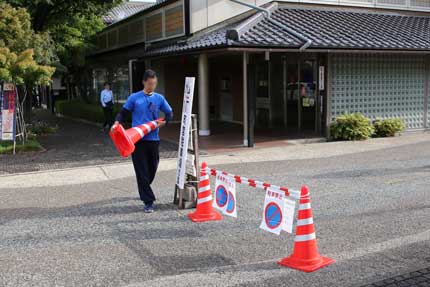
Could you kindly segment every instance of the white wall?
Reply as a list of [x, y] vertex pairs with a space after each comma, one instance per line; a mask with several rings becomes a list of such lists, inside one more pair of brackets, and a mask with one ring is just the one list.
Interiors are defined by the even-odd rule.
[[[191, 32], [193, 33], [211, 26], [250, 10], [251, 9], [228, 0], [190, 0], [191, 19], [190, 28]], [[397, 9], [417, 11], [426, 11], [430, 12], [430, 0], [424, 1], [426, 0], [279, 0], [276, 2], [302, 3], [313, 4], [323, 4], [349, 6], [369, 7], [374, 8]], [[269, 0], [241, 0], [259, 6], [273, 1]]]

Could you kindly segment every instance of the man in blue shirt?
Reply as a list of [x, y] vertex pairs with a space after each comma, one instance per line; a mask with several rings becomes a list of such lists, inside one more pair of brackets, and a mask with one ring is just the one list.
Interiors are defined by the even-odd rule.
[[[132, 119], [132, 126], [135, 127], [158, 119], [160, 110], [165, 116], [165, 121], [157, 121], [160, 128], [171, 120], [173, 116], [172, 109], [164, 97], [160, 94], [154, 92], [157, 85], [157, 77], [155, 72], [151, 70], [146, 70], [143, 76], [143, 81], [144, 89], [129, 96], [121, 111], [117, 114], [115, 124], [122, 123], [128, 114], [131, 113]], [[140, 199], [143, 201], [145, 206], [144, 211], [151, 214], [154, 210], [154, 202], [156, 199], [151, 186], [157, 170], [159, 162], [159, 128], [151, 132], [135, 144], [135, 150], [132, 155], [132, 159], [136, 175]]]

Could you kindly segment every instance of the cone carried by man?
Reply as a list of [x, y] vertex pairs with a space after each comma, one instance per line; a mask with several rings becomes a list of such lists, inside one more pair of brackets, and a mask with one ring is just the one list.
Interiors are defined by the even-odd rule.
[[122, 157], [127, 157], [134, 152], [135, 147], [135, 143], [148, 134], [152, 131], [158, 128], [158, 121], [162, 121], [165, 119], [160, 118], [160, 119], [153, 121], [148, 122], [142, 125], [125, 130], [121, 124], [114, 125], [112, 129], [109, 134], [119, 152]]

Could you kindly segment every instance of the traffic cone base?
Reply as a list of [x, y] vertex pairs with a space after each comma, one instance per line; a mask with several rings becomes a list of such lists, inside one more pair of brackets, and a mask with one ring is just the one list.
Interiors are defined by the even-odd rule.
[[282, 266], [291, 268], [306, 272], [312, 272], [322, 268], [331, 264], [335, 262], [333, 259], [325, 257], [320, 256], [319, 258], [314, 258], [310, 260], [295, 258], [291, 256], [278, 261], [278, 264]]
[[199, 213], [196, 211], [197, 212], [189, 213], [188, 216], [193, 222], [217, 221], [223, 219], [221, 215], [215, 211], [214, 211], [210, 213], [203, 214]]
[[114, 127], [114, 132], [110, 132], [110, 136], [115, 145], [120, 153], [120, 155], [124, 157], [128, 157], [134, 150], [135, 146], [131, 139], [127, 134], [125, 130], [122, 125], [118, 125]]

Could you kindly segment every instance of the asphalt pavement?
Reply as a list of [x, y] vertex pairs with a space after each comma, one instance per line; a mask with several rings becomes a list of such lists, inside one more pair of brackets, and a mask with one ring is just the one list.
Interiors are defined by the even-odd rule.
[[[259, 229], [264, 198], [264, 191], [244, 186], [238, 186], [238, 219], [226, 218], [221, 222], [191, 223], [186, 216], [189, 210], [177, 210], [172, 204], [175, 170], [164, 170], [158, 173], [154, 187], [159, 197], [157, 211], [153, 214], [144, 214], [142, 205], [138, 199], [134, 177], [128, 177], [102, 181], [66, 185], [0, 189], [0, 286], [367, 286], [425, 286], [430, 266], [430, 142], [420, 142], [395, 147], [357, 153], [317, 158], [249, 163], [220, 164], [215, 167], [237, 174], [297, 189], [305, 183], [310, 190], [319, 249], [322, 255], [335, 259], [336, 263], [313, 273], [306, 273], [278, 266], [275, 261], [292, 253], [293, 236], [285, 233], [277, 236]], [[403, 285], [388, 285], [401, 275]], [[417, 280], [408, 281], [407, 276]]]

